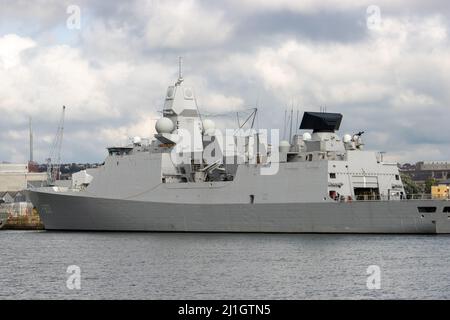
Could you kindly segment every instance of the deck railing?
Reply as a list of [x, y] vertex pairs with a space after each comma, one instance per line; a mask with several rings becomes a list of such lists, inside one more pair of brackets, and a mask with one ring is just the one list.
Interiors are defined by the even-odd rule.
[[[450, 198], [446, 195], [445, 196], [439, 195], [435, 195], [422, 193], [421, 194], [417, 194], [395, 195], [391, 196], [385, 195], [360, 195], [355, 197], [357, 198], [353, 200], [356, 201], [388, 201], [393, 200], [391, 201], [397, 200], [401, 201], [414, 200], [449, 200], [450, 202]], [[344, 199], [344, 201], [352, 201], [352, 199]]]

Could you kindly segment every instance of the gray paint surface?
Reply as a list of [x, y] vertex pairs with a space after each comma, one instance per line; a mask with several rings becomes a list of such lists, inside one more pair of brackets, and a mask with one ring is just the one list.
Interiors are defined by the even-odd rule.
[[[227, 232], [281, 232], [304, 233], [450, 233], [450, 225], [447, 213], [443, 213], [443, 208], [450, 205], [448, 201], [437, 200], [375, 201], [366, 201], [346, 203], [336, 202], [312, 203], [245, 204], [182, 204], [128, 200], [109, 199], [33, 191], [28, 193], [33, 203], [38, 203], [38, 209], [47, 229], [80, 230], [143, 231]], [[417, 206], [423, 206], [425, 201], [427, 206], [436, 206], [436, 213], [418, 213]]]

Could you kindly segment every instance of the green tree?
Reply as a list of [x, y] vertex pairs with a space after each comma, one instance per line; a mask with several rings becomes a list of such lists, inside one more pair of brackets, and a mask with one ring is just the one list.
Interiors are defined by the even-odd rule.
[[425, 182], [425, 193], [430, 194], [431, 194], [431, 190], [432, 188], [430, 187], [437, 185], [437, 180], [433, 178], [429, 177], [431, 178], [428, 178]]
[[407, 194], [417, 194], [421, 192], [421, 189], [419, 185], [418, 187], [418, 184], [412, 180], [411, 176], [403, 173], [401, 175], [401, 180], [402, 180], [406, 195]]

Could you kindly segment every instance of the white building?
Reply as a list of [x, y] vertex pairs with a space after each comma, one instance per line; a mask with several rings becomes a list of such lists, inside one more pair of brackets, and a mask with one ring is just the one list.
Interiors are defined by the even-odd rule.
[[15, 192], [23, 190], [27, 188], [31, 185], [36, 186], [40, 186], [45, 185], [47, 180], [47, 176], [46, 172], [29, 172], [27, 164], [20, 164], [0, 163], [0, 192]]

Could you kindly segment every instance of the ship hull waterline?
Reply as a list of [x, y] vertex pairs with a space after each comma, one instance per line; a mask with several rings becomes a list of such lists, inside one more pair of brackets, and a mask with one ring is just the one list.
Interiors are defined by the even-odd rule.
[[[28, 190], [28, 195], [31, 201], [36, 207], [47, 230], [124, 231], [181, 232], [232, 232], [265, 233], [377, 233], [400, 234], [425, 234], [450, 233], [450, 214], [445, 212], [450, 205], [450, 201], [442, 200], [359, 201], [345, 202], [301, 203], [206, 204], [174, 203], [126, 200], [81, 196], [59, 193], [32, 191]], [[418, 207], [436, 208], [435, 212], [419, 212]]]

